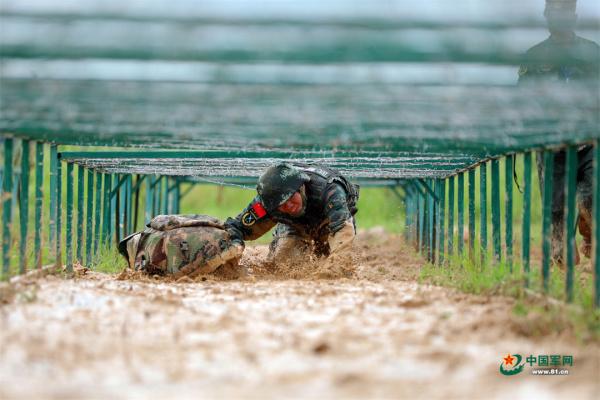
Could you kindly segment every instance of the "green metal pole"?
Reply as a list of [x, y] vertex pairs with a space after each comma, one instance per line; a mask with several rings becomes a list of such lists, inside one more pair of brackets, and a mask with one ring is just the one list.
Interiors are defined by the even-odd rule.
[[162, 194], [162, 214], [165, 215], [169, 214], [169, 190], [168, 192], [169, 184], [169, 177], [164, 175], [163, 179]]
[[469, 195], [468, 211], [469, 217], [469, 256], [471, 260], [474, 260], [475, 236], [475, 169], [470, 169], [468, 172], [468, 177], [469, 185], [468, 189]]
[[444, 179], [439, 179], [439, 195], [438, 216], [439, 220], [438, 225], [438, 265], [444, 265], [445, 245], [445, 203], [446, 191], [445, 187], [446, 185]]
[[594, 280], [594, 303], [595, 307], [600, 307], [600, 246], [599, 242], [600, 236], [600, 141], [596, 140], [594, 148], [594, 180], [593, 213], [593, 264], [594, 272], [593, 276]]
[[464, 247], [464, 172], [458, 175], [458, 188], [457, 192], [458, 200], [457, 198], [458, 228], [458, 251], [460, 256], [463, 257]]
[[35, 169], [36, 173], [35, 188], [35, 221], [34, 244], [34, 253], [36, 257], [35, 264], [39, 270], [42, 266], [42, 250], [41, 243], [42, 223], [43, 201], [44, 155], [44, 146], [43, 142], [36, 142], [36, 152]]
[[133, 211], [132, 187], [133, 183], [133, 177], [130, 173], [128, 176], [127, 174], [126, 191], [126, 215], [127, 217], [125, 230], [125, 234], [128, 235], [134, 232]]
[[[125, 183], [121, 185], [119, 189], [118, 200], [119, 207], [118, 212], [118, 228], [116, 237], [117, 241], [126, 236], [126, 205], [127, 201], [126, 194], [127, 190], [126, 189], [126, 180]], [[118, 180], [126, 179], [126, 175], [121, 175]]]
[[453, 256], [454, 248], [454, 212], [455, 204], [454, 206], [455, 192], [455, 180], [453, 175], [448, 180], [448, 226], [447, 230], [448, 242], [448, 258], [451, 258]]
[[112, 187], [112, 174], [104, 174], [104, 199], [103, 226], [103, 243], [106, 247], [110, 244], [111, 226], [111, 196], [110, 198]]
[[161, 193], [162, 177], [157, 177], [155, 182], [154, 195], [153, 212], [152, 217], [154, 217], [160, 214], [160, 197]]
[[56, 229], [55, 234], [55, 244], [56, 248], [55, 267], [62, 267], [62, 179], [63, 181], [62, 172], [62, 164], [59, 160], [56, 165], [56, 197], [55, 220], [56, 224], [55, 225]]
[[423, 212], [423, 237], [422, 254], [424, 257], [428, 257], [429, 235], [429, 195], [427, 193], [423, 194], [422, 193], [424, 205]]
[[[434, 263], [439, 259], [438, 255], [439, 251], [438, 245], [440, 241], [440, 225], [439, 227], [440, 219], [440, 208], [439, 203], [434, 205], [434, 214], [435, 216], [433, 230], [435, 232], [433, 240], [434, 240], [433, 251], [433, 257]], [[438, 200], [440, 197], [440, 183], [438, 179], [433, 179], [433, 191], [435, 194], [435, 196]]]
[[102, 197], [102, 185], [103, 175], [96, 171], [95, 174], [95, 180], [96, 184], [95, 193], [95, 205], [94, 238], [94, 258], [98, 254], [99, 248], [99, 244], [101, 240], [101, 216], [103, 212]]
[[510, 270], [512, 273], [513, 257], [513, 233], [512, 229], [513, 207], [513, 193], [514, 159], [515, 161], [514, 155], [508, 155], [505, 160], [505, 232], [506, 262]]
[[141, 181], [142, 177], [141, 175], [137, 175], [135, 184], [133, 192], [134, 203], [133, 205], [134, 209], [133, 214], [133, 219], [132, 232], [136, 232], [138, 224], [140, 205], [140, 195]]
[[544, 293], [548, 291], [551, 256], [551, 246], [552, 242], [551, 238], [552, 220], [552, 203], [554, 156], [553, 151], [544, 151], [543, 155], [544, 159], [543, 184], [543, 215], [542, 236], [543, 240], [542, 247], [542, 271], [543, 287]]
[[2, 191], [4, 198], [2, 201], [2, 279], [7, 281], [10, 276], [10, 247], [11, 239], [10, 234], [12, 223], [11, 219], [12, 215], [12, 200], [8, 194], [8, 193], [12, 193], [13, 179], [13, 148], [14, 144], [12, 138], [4, 138], [4, 169], [2, 177]]
[[419, 207], [418, 220], [419, 218], [418, 227], [418, 236], [419, 250], [422, 255], [424, 247], [425, 217], [425, 209], [426, 205], [425, 200], [425, 196], [421, 195], [422, 194], [417, 194], [419, 203]]
[[430, 200], [429, 205], [429, 227], [428, 231], [429, 235], [428, 250], [428, 258], [429, 262], [434, 263], [435, 235], [435, 212], [436, 208], [435, 207], [434, 198], [430, 192], [428, 194]]
[[[175, 213], [178, 214], [180, 213], [181, 193], [181, 183], [178, 181], [176, 185], [175, 192]], [[418, 199], [418, 195], [417, 193], [417, 197]]]
[[483, 163], [480, 167], [480, 234], [481, 262], [483, 266], [487, 257], [487, 164]]
[[522, 256], [523, 268], [525, 276], [525, 287], [529, 287], [530, 256], [530, 241], [531, 219], [531, 201], [532, 179], [532, 152], [528, 152], [524, 154], [524, 174], [523, 197], [523, 213], [522, 236]]
[[30, 144], [29, 140], [22, 140], [21, 172], [20, 187], [20, 244], [20, 259], [19, 268], [20, 274], [25, 273], [27, 261], [27, 240], [29, 212], [29, 183], [30, 167], [29, 162], [30, 148]]
[[564, 235], [566, 239], [566, 297], [568, 302], [573, 301], [573, 288], [574, 272], [576, 241], [575, 237], [576, 225], [576, 184], [578, 160], [577, 150], [577, 146], [569, 146], [566, 150], [566, 173], [565, 190], [566, 194], [565, 215], [565, 230]]
[[154, 217], [160, 214], [161, 203], [160, 202], [160, 197], [162, 193], [162, 177], [157, 177], [156, 180], [156, 186], [154, 189], [154, 212], [151, 217]]
[[500, 183], [499, 162], [498, 158], [491, 161], [492, 188], [491, 192], [492, 200], [492, 208], [491, 212], [492, 216], [492, 230], [494, 251], [494, 255], [496, 262], [501, 262], [501, 221], [500, 198]]
[[77, 172], [78, 170], [77, 179], [78, 183], [77, 184], [77, 246], [76, 257], [78, 262], [83, 263], [83, 248], [85, 243], [84, 238], [84, 193], [85, 175], [83, 166], [78, 165]]
[[74, 190], [73, 163], [67, 163], [66, 198], [66, 249], [67, 259], [66, 257], [67, 272], [71, 273], [73, 270], [73, 214], [74, 204], [73, 206], [74, 198], [73, 192]]
[[410, 240], [410, 230], [411, 220], [410, 216], [411, 202], [411, 196], [408, 192], [404, 199], [405, 213], [405, 219], [404, 236], [404, 240], [407, 244]]
[[108, 245], [111, 245], [112, 243], [113, 234], [115, 234], [117, 229], [117, 223], [116, 219], [117, 215], [117, 191], [115, 189], [119, 181], [119, 174], [111, 174], [111, 183], [109, 193], [109, 202], [108, 215], [109, 219], [108, 222], [109, 232], [107, 240], [108, 240]]
[[93, 229], [94, 215], [94, 171], [89, 168], [87, 175], [87, 199], [86, 222], [86, 248], [85, 252], [86, 254], [85, 263], [87, 267], [91, 266], [92, 260]]
[[50, 194], [49, 217], [49, 244], [51, 249], [53, 249], [54, 256], [57, 257], [55, 252], [56, 248], [55, 238], [56, 228], [55, 226], [57, 217], [57, 185], [58, 173], [57, 171], [59, 163], [57, 153], [57, 146], [53, 144], [50, 147], [50, 167], [49, 186]]
[[145, 213], [145, 225], [152, 219], [153, 213], [153, 207], [154, 195], [153, 191], [154, 181], [154, 176], [149, 176], [145, 182], [146, 190]]

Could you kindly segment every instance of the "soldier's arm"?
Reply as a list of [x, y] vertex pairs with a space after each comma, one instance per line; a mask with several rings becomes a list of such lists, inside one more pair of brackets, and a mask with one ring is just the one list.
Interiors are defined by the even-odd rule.
[[330, 236], [328, 241], [330, 246], [331, 253], [339, 252], [350, 247], [355, 236], [353, 219], [348, 207], [347, 200], [347, 195], [344, 189], [340, 184], [334, 183], [326, 190], [325, 205], [325, 212], [329, 221]]
[[236, 218], [228, 218], [225, 223], [225, 227], [230, 234], [232, 240], [243, 244], [244, 240], [254, 240], [260, 237], [269, 231], [276, 223], [269, 216], [257, 196]]

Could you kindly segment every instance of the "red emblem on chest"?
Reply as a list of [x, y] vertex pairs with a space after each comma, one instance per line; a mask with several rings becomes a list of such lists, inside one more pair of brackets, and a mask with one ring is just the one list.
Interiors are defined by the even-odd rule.
[[261, 203], [258, 202], [253, 204], [252, 209], [258, 218], [261, 218], [268, 214], [267, 213], [265, 209]]

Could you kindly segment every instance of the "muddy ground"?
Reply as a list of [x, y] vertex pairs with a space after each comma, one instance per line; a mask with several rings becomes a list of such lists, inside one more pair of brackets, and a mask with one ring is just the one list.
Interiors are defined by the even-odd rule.
[[[418, 283], [416, 277], [423, 262], [401, 244], [400, 238], [376, 230], [359, 235], [351, 267], [320, 271], [310, 264], [292, 270], [264, 267], [265, 246], [248, 248], [243, 262], [250, 276], [231, 280], [226, 276], [206, 277], [195, 282], [172, 282], [128, 274], [118, 276], [82, 271], [72, 280], [54, 276], [25, 280], [4, 289], [0, 311], [0, 398], [55, 399], [75, 398], [160, 399], [207, 398], [524, 398], [597, 398], [600, 387], [600, 347], [596, 344], [580, 344], [571, 331], [532, 336], [535, 320], [513, 315], [511, 298], [467, 295], [452, 290]], [[569, 376], [532, 376], [528, 367], [520, 375], [504, 376], [499, 373], [500, 364], [507, 353], [526, 355], [573, 355], [574, 363]]]

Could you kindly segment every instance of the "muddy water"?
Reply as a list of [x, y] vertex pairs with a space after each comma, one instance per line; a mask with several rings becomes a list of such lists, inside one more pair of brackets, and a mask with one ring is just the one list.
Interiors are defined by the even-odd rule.
[[[252, 276], [242, 279], [225, 281], [217, 278], [191, 283], [176, 283], [147, 279], [117, 280], [114, 276], [92, 273], [69, 281], [52, 276], [19, 285], [7, 303], [0, 307], [0, 398], [241, 398], [291, 397], [296, 398], [449, 398], [466, 397], [489, 398], [594, 398], [598, 392], [600, 350], [597, 345], [578, 345], [570, 333], [532, 338], [527, 335], [527, 325], [513, 317], [509, 298], [464, 295], [448, 289], [419, 284], [413, 278], [420, 261], [399, 245], [396, 238], [378, 240], [363, 236], [357, 244], [356, 268], [351, 278], [319, 279], [310, 275], [288, 280], [261, 269], [259, 260], [264, 251], [259, 248], [250, 250], [245, 261]], [[527, 372], [511, 377], [501, 375], [498, 370], [503, 357], [509, 353], [574, 355], [570, 376], [532, 376]]]

